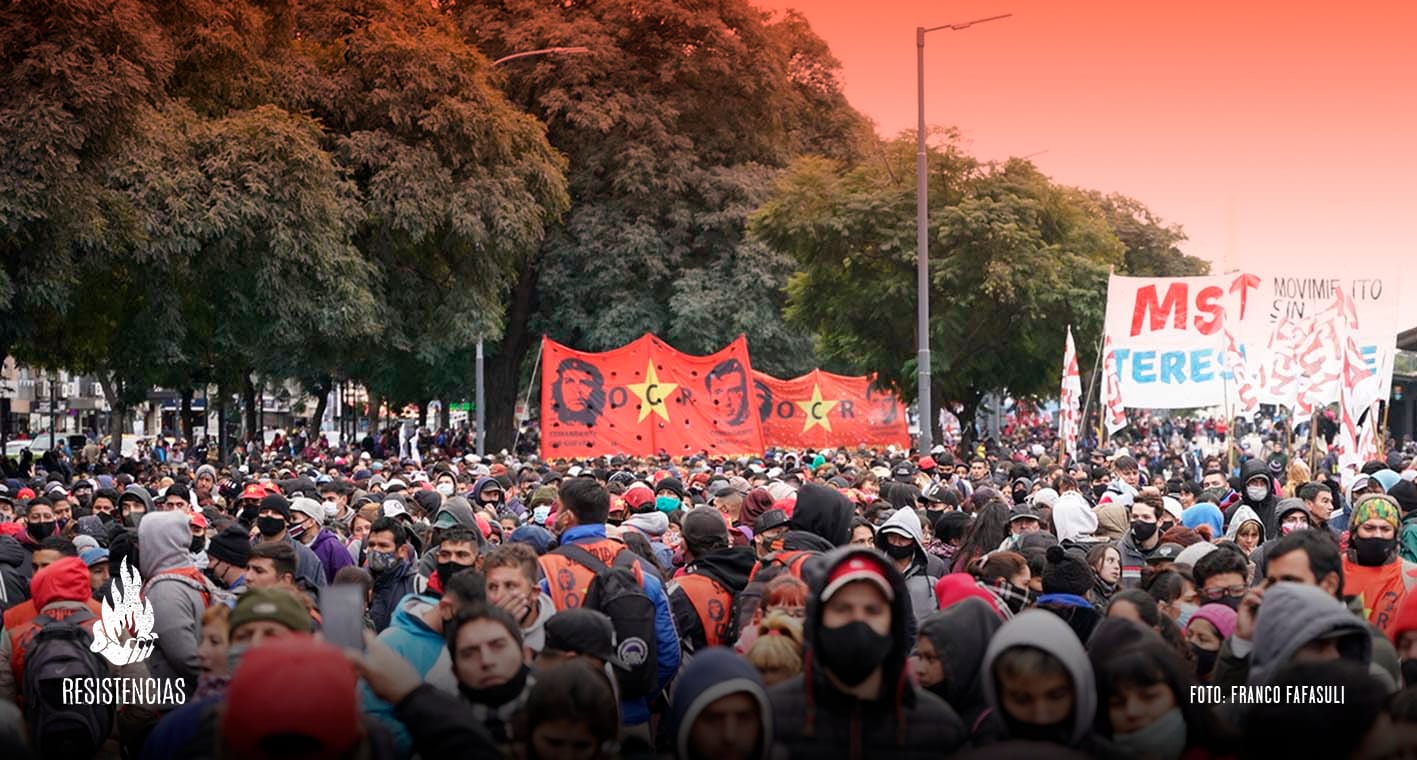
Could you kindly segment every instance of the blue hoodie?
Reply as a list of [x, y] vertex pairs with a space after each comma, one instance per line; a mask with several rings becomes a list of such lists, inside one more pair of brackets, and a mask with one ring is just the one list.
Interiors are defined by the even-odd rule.
[[[681, 645], [668, 600], [661, 580], [651, 572], [645, 571], [643, 575], [644, 591], [655, 607], [656, 650], [658, 663], [658, 685], [661, 690], [672, 680], [679, 667]], [[598, 541], [606, 538], [605, 524], [572, 526], [561, 535], [560, 545]], [[647, 723], [651, 717], [647, 699], [621, 699], [621, 713], [623, 725], [634, 726]], [[540, 586], [541, 592], [550, 596], [550, 589], [546, 579], [541, 579]]]
[[695, 756], [689, 751], [689, 739], [692, 726], [704, 709], [722, 697], [746, 692], [755, 700], [762, 723], [762, 738], [757, 756], [762, 760], [769, 757], [773, 746], [772, 711], [761, 676], [753, 666], [729, 648], [713, 647], [699, 652], [687, 665], [675, 684], [670, 701], [669, 723], [677, 758], [686, 758]]
[[[447, 667], [451, 667], [447, 652], [444, 634], [431, 628], [423, 619], [423, 614], [438, 604], [438, 600], [430, 596], [410, 595], [402, 600], [394, 614], [390, 626], [378, 635], [379, 640], [410, 663], [424, 680], [428, 680], [429, 674], [441, 660]], [[406, 728], [396, 717], [394, 706], [376, 697], [367, 684], [361, 681], [360, 692], [362, 712], [380, 721], [392, 733], [399, 757], [408, 757], [412, 749], [412, 740]]]

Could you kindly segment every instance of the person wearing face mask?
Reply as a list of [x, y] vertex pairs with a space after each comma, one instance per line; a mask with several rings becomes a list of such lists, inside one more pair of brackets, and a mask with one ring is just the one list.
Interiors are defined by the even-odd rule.
[[1360, 498], [1353, 508], [1348, 545], [1343, 564], [1343, 596], [1362, 596], [1369, 611], [1368, 620], [1386, 632], [1390, 631], [1396, 620], [1398, 608], [1417, 580], [1417, 564], [1403, 559], [1398, 554], [1397, 536], [1402, 520], [1399, 504], [1387, 494], [1367, 494]]
[[288, 529], [292, 521], [290, 502], [281, 494], [272, 494], [262, 499], [258, 507], [256, 525], [259, 534], [253, 543], [279, 541], [290, 545], [295, 554], [297, 562], [297, 577], [315, 588], [325, 587], [328, 581], [319, 557], [308, 547], [291, 536]]
[[1238, 739], [1219, 720], [1211, 708], [1189, 697], [1196, 682], [1176, 653], [1152, 632], [1145, 631], [1138, 642], [1126, 646], [1102, 659], [1097, 671], [1100, 732], [1125, 756], [1158, 760], [1198, 760], [1233, 756]]
[[[400, 601], [390, 624], [378, 635], [378, 640], [409, 664], [425, 682], [446, 693], [456, 695], [457, 687], [452, 675], [452, 661], [446, 645], [446, 629], [460, 608], [486, 602], [485, 578], [474, 569], [452, 575], [440, 598], [421, 595], [409, 595]], [[381, 723], [393, 734], [395, 746], [401, 757], [406, 757], [412, 748], [412, 739], [406, 727], [398, 720], [394, 706], [376, 696], [367, 683], [360, 683], [360, 696], [363, 712]]]
[[907, 662], [914, 640], [906, 634], [912, 620], [905, 579], [893, 563], [875, 550], [845, 546], [822, 557], [808, 598], [804, 634], [806, 644], [803, 673], [773, 687], [769, 692], [777, 741], [791, 757], [867, 757], [922, 758], [949, 755], [964, 744], [968, 731], [956, 712], [943, 699], [913, 683]]
[[922, 620], [937, 608], [933, 587], [943, 571], [931, 573], [929, 557], [924, 548], [922, 525], [914, 509], [907, 508], [896, 511], [882, 526], [875, 536], [875, 545], [892, 560], [904, 577], [915, 622]]
[[203, 573], [214, 585], [235, 595], [244, 593], [246, 586], [246, 574], [251, 552], [249, 536], [239, 525], [229, 525], [210, 540], [207, 550], [207, 566]]
[[1187, 641], [1194, 655], [1196, 676], [1199, 680], [1207, 682], [1211, 680], [1223, 643], [1232, 635], [1236, 626], [1237, 613], [1228, 606], [1215, 603], [1200, 606], [1190, 617], [1185, 629]]
[[320, 561], [328, 583], [333, 583], [333, 578], [340, 568], [354, 565], [353, 558], [335, 533], [323, 525], [325, 510], [321, 503], [303, 496], [291, 499], [289, 533], [292, 539], [309, 548]]
[[374, 579], [373, 594], [369, 608], [369, 616], [373, 621], [378, 632], [387, 628], [402, 599], [415, 591], [415, 572], [409, 557], [414, 555], [409, 542], [409, 533], [405, 521], [400, 518], [386, 516], [378, 519], [371, 527], [365, 546], [363, 566], [368, 570]]
[[[1049, 611], [1027, 610], [1004, 624], [990, 640], [981, 665], [985, 700], [999, 724], [998, 735], [975, 743], [982, 744], [989, 739], [1037, 742], [1075, 750], [1089, 757], [1126, 757], [1111, 743], [1093, 732], [1097, 698], [1092, 667], [1080, 642], [1065, 622]], [[1047, 753], [1034, 750], [1032, 756], [1047, 757]]]
[[1139, 584], [1148, 559], [1157, 549], [1161, 543], [1158, 527], [1161, 517], [1162, 508], [1153, 502], [1137, 500], [1128, 507], [1129, 529], [1118, 544], [1118, 550], [1121, 557], [1121, 569], [1120, 583], [1122, 588], [1133, 588]]
[[348, 481], [336, 478], [318, 484], [318, 491], [322, 500], [326, 523], [338, 528], [344, 533], [349, 533], [356, 513], [351, 507], [350, 500], [353, 489]]
[[1004, 622], [989, 602], [976, 598], [966, 598], [943, 610], [930, 614], [921, 622], [913, 659], [916, 676], [921, 686], [947, 702], [958, 714], [970, 731], [972, 740], [997, 730], [996, 724], [986, 718], [988, 707], [984, 696], [981, 666], [984, 654], [991, 638]]
[[59, 535], [57, 525], [52, 506], [43, 496], [31, 500], [25, 513], [25, 531], [15, 535], [28, 552], [32, 553], [44, 539]]
[[1259, 459], [1250, 459], [1242, 465], [1240, 478], [1242, 485], [1240, 489], [1241, 498], [1225, 510], [1225, 520], [1227, 525], [1233, 524], [1236, 511], [1242, 506], [1249, 507], [1260, 520], [1264, 530], [1264, 535], [1275, 535], [1278, 531], [1277, 517], [1275, 510], [1278, 499], [1274, 491], [1273, 482], [1266, 463]]
[[[650, 487], [642, 483], [635, 483], [627, 488], [621, 498], [629, 514], [620, 523], [622, 530], [631, 530], [642, 534], [649, 542], [659, 566], [667, 571], [673, 568], [675, 552], [664, 543], [663, 539], [669, 528], [670, 522], [668, 515], [656, 508], [655, 497]], [[614, 524], [614, 514], [607, 522]]]
[[484, 477], [477, 480], [473, 489], [473, 503], [477, 510], [489, 509], [495, 513], [499, 511], [504, 501], [505, 492], [499, 481], [491, 477]]
[[153, 499], [147, 490], [141, 486], [133, 484], [125, 488], [119, 498], [118, 510], [121, 521], [125, 527], [137, 528], [144, 515], [153, 511]]
[[686, 492], [682, 481], [674, 477], [664, 477], [655, 483], [654, 489], [655, 493], [655, 507], [659, 512], [668, 513], [685, 506]]

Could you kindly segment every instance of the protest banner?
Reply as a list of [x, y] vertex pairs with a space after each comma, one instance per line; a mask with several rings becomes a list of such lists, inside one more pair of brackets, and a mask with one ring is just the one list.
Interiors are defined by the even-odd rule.
[[754, 371], [754, 387], [757, 416], [761, 423], [766, 444], [771, 447], [801, 448], [854, 447], [862, 445], [873, 447], [896, 446], [906, 448], [911, 445], [905, 408], [894, 394], [872, 388], [869, 376], [841, 376], [815, 369], [799, 377], [783, 380]]

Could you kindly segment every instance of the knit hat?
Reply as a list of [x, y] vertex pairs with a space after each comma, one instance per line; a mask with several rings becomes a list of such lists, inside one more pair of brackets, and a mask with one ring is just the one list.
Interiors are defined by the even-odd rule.
[[1417, 511], [1417, 486], [1407, 480], [1402, 480], [1394, 485], [1388, 492], [1397, 502], [1403, 514], [1407, 515]]
[[1201, 605], [1191, 616], [1190, 621], [1205, 620], [1215, 626], [1222, 639], [1230, 638], [1237, 624], [1237, 612], [1224, 604], [1214, 603]]
[[308, 633], [311, 628], [311, 620], [308, 611], [291, 593], [277, 588], [248, 588], [238, 599], [229, 619], [229, 631], [233, 632], [245, 623], [261, 621], [275, 622], [295, 632]]
[[1402, 520], [1398, 504], [1391, 496], [1384, 494], [1367, 494], [1360, 498], [1355, 505], [1352, 517], [1349, 524], [1354, 530], [1370, 519], [1382, 519], [1392, 524], [1395, 530], [1400, 529]]
[[556, 501], [558, 493], [556, 488], [552, 486], [540, 486], [533, 491], [531, 498], [527, 506], [532, 509], [542, 505], [550, 505]]
[[249, 563], [251, 546], [249, 534], [234, 522], [209, 541], [207, 549], [207, 555], [209, 559], [214, 559], [241, 567], [246, 567]]
[[654, 489], [656, 493], [663, 490], [672, 490], [681, 500], [685, 495], [685, 489], [682, 483], [679, 479], [672, 477], [665, 477], [656, 482]]
[[283, 496], [279, 494], [271, 494], [262, 498], [259, 504], [258, 512], [269, 510], [276, 511], [289, 521], [291, 514], [290, 502]]
[[338, 648], [307, 636], [288, 636], [265, 642], [245, 653], [230, 680], [217, 728], [230, 757], [253, 758], [291, 756], [291, 747], [298, 747], [300, 757], [322, 760], [352, 756], [364, 733], [352, 728], [361, 724], [357, 675], [351, 663]]
[[1201, 558], [1218, 548], [1215, 544], [1203, 541], [1191, 545], [1182, 550], [1174, 559], [1174, 564], [1182, 564], [1194, 567], [1195, 563]]
[[1069, 594], [1083, 597], [1094, 585], [1094, 575], [1084, 560], [1068, 552], [1060, 546], [1053, 546], [1046, 551], [1047, 565], [1044, 571], [1042, 584], [1044, 594]]

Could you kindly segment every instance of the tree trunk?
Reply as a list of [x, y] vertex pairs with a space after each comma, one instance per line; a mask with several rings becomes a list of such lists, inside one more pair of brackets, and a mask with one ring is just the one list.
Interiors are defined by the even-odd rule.
[[334, 382], [328, 376], [316, 387], [317, 403], [314, 414], [307, 427], [312, 436], [319, 435], [322, 430], [324, 417], [328, 407], [328, 399]]
[[229, 396], [228, 390], [224, 384], [218, 384], [218, 438], [219, 460], [222, 465], [230, 463], [230, 453], [231, 449], [227, 422], [228, 418]]
[[539, 278], [539, 256], [525, 262], [511, 296], [505, 321], [506, 329], [503, 339], [485, 359], [486, 434], [485, 443], [487, 451], [512, 450], [517, 435], [516, 406], [519, 400], [519, 383], [521, 369], [536, 338], [527, 328], [532, 309], [532, 301]]
[[445, 400], [440, 409], [438, 424], [440, 430], [448, 430], [451, 426], [450, 418], [451, 412], [451, 402]]
[[368, 435], [377, 442], [380, 433], [381, 417], [380, 409], [381, 401], [377, 395], [370, 391], [367, 395], [368, 400], [367, 415], [368, 422], [367, 427]]
[[257, 384], [252, 378], [250, 373], [242, 373], [242, 394], [244, 419], [243, 426], [243, 438], [249, 442], [253, 441], [262, 443], [260, 425], [261, 412]]
[[120, 459], [122, 455], [122, 440], [123, 434], [127, 427], [127, 406], [123, 403], [118, 385], [110, 373], [99, 373], [100, 386], [110, 407], [110, 430], [112, 455], [115, 460]]
[[421, 429], [427, 426], [427, 420], [428, 402], [425, 401], [418, 404], [418, 424]]
[[192, 403], [194, 395], [194, 388], [190, 386], [183, 386], [179, 391], [181, 402], [179, 409], [177, 424], [175, 431], [179, 437], [187, 440], [190, 446], [193, 438], [192, 431]]

